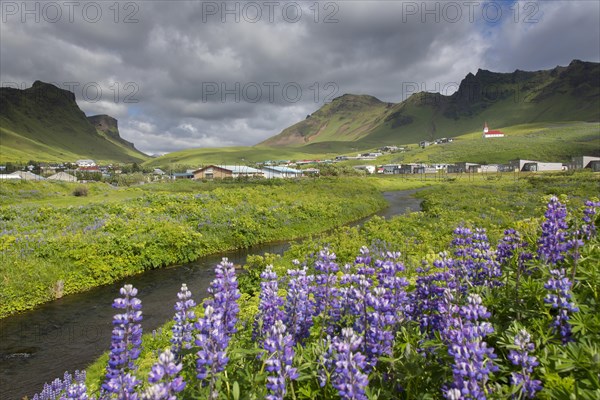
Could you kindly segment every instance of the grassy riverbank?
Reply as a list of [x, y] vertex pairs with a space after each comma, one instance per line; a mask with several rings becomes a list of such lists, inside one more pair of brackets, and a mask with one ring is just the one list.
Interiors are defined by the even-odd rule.
[[[64, 295], [79, 292], [154, 268], [192, 261], [200, 256], [277, 240], [283, 240], [306, 236], [331, 229], [372, 214], [386, 205], [379, 191], [391, 185], [378, 186], [360, 178], [322, 179], [317, 180], [203, 183], [185, 181], [145, 185], [132, 188], [116, 189], [104, 184], [88, 185], [88, 197], [74, 197], [71, 192], [80, 185], [44, 182], [2, 182], [0, 189], [0, 247], [3, 257], [0, 273], [3, 282], [0, 292], [0, 318]], [[402, 189], [423, 186], [419, 182], [403, 182]]]

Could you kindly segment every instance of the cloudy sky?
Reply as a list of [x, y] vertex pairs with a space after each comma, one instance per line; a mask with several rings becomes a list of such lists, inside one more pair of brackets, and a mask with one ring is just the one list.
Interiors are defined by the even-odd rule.
[[545, 69], [567, 64], [573, 59], [600, 62], [600, 3], [596, 1], [425, 1], [226, 1], [83, 1], [27, 2], [2, 0], [0, 30], [0, 81], [3, 86], [27, 88], [37, 79], [74, 91], [80, 107], [89, 115], [105, 113], [118, 119], [121, 135], [146, 153], [164, 153], [192, 147], [212, 147], [256, 144], [298, 121], [334, 97], [347, 93], [370, 94], [390, 103], [403, 100], [416, 89], [451, 93], [466, 74], [479, 68], [502, 72]]

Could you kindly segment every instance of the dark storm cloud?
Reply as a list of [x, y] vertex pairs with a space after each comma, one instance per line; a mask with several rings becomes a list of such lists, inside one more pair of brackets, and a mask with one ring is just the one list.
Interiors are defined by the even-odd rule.
[[[190, 147], [255, 144], [300, 120], [334, 96], [349, 93], [370, 94], [386, 101], [401, 101], [415, 90], [452, 90], [468, 72], [475, 72], [478, 67], [499, 71], [548, 68], [559, 64], [566, 65], [572, 58], [599, 61], [599, 11], [597, 2], [523, 2], [519, 3], [469, 2], [380, 2], [366, 1], [298, 2], [226, 2], [174, 1], [130, 2], [75, 2], [76, 6], [67, 6], [67, 2], [28, 2], [26, 11], [22, 2], [2, 1], [2, 20], [0, 28], [0, 81], [27, 87], [36, 79], [73, 87], [81, 108], [88, 114], [107, 113], [118, 118], [122, 135], [149, 153], [172, 151]], [[56, 18], [53, 7], [61, 8], [62, 18]], [[504, 15], [498, 21], [494, 20], [497, 9]], [[234, 12], [222, 14], [226, 7]], [[302, 15], [296, 14], [300, 3]]]

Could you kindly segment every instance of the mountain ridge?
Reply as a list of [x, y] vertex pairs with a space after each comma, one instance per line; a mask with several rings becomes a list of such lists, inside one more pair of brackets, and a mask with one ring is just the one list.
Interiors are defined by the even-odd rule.
[[257, 145], [277, 147], [328, 146], [327, 142], [349, 142], [355, 147], [370, 147], [387, 144], [406, 144], [443, 137], [454, 137], [474, 130], [487, 121], [497, 128], [525, 123], [573, 121], [600, 122], [600, 63], [573, 60], [567, 67], [559, 66], [549, 70], [528, 71], [518, 70], [507, 73], [499, 73], [479, 68], [475, 74], [469, 73], [462, 79], [456, 92], [450, 95], [431, 92], [419, 92], [398, 103], [386, 103], [372, 96], [345, 94], [324, 105], [305, 119], [285, 129], [277, 135], [263, 141]]
[[[0, 88], [0, 162], [29, 160], [44, 161], [72, 161], [79, 158], [90, 158], [105, 162], [140, 162], [146, 160], [148, 156], [136, 149], [134, 145], [120, 137], [117, 120], [107, 115], [87, 117], [77, 104], [75, 94], [69, 91], [38, 80], [28, 89], [19, 89], [4, 87]], [[99, 130], [94, 124], [100, 123]]]

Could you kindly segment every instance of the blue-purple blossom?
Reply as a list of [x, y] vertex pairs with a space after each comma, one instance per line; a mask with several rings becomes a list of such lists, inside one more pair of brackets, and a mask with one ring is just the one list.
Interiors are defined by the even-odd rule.
[[278, 279], [277, 275], [272, 269], [272, 265], [268, 265], [261, 274], [261, 289], [257, 315], [256, 315], [253, 327], [253, 339], [262, 342], [262, 341], [276, 321], [285, 319], [285, 315], [282, 309], [284, 302], [282, 298], [278, 295]]
[[88, 400], [87, 389], [85, 384], [86, 372], [76, 370], [73, 375], [67, 372], [64, 373], [63, 379], [57, 378], [50, 384], [45, 383], [42, 392], [33, 396], [33, 400], [57, 400], [61, 399], [72, 400]]
[[557, 197], [552, 196], [547, 205], [547, 209], [545, 213], [545, 219], [542, 224], [542, 233], [538, 243], [538, 255], [541, 260], [547, 263], [554, 265], [564, 260], [564, 254], [567, 249], [567, 232], [568, 226], [566, 222], [567, 211], [566, 206], [560, 203]]
[[192, 322], [196, 319], [195, 312], [191, 309], [197, 305], [192, 298], [192, 294], [188, 289], [186, 284], [182, 284], [181, 290], [178, 294], [179, 301], [175, 305], [176, 313], [174, 317], [175, 323], [172, 329], [173, 334], [171, 340], [173, 353], [176, 355], [180, 352], [182, 348], [189, 349], [193, 338], [192, 334], [194, 327]]
[[307, 275], [307, 267], [296, 270], [288, 270], [289, 280], [286, 300], [285, 305], [285, 323], [287, 327], [287, 331], [291, 334], [295, 342], [300, 342], [309, 336], [309, 331], [313, 323], [313, 317], [315, 305], [313, 300], [310, 297], [310, 289], [314, 279], [314, 275]]
[[597, 211], [596, 209], [600, 207], [600, 201], [593, 201], [589, 200], [585, 202], [585, 207], [583, 211], [583, 223], [581, 229], [583, 234], [585, 238], [589, 239], [596, 234], [596, 229], [595, 222]]
[[508, 357], [512, 364], [521, 367], [520, 372], [511, 372], [511, 383], [515, 386], [520, 386], [520, 394], [526, 398], [535, 398], [536, 392], [542, 389], [541, 381], [532, 379], [533, 368], [539, 365], [536, 357], [529, 354], [536, 348], [532, 342], [530, 334], [524, 329], [521, 329], [514, 338], [514, 343], [518, 350], [510, 350]]
[[337, 273], [339, 269], [338, 265], [335, 261], [336, 257], [335, 253], [329, 251], [329, 249], [325, 248], [319, 252], [317, 259], [314, 264], [316, 272], [314, 280], [315, 284], [313, 292], [316, 304], [315, 311], [315, 316], [321, 315], [323, 319], [323, 327], [328, 334], [334, 333], [337, 329], [337, 325], [341, 316], [341, 309], [340, 292], [337, 286], [338, 280]]
[[418, 321], [422, 332], [428, 332], [430, 336], [436, 331], [443, 330], [447, 322], [443, 312], [445, 308], [444, 299], [444, 293], [447, 288], [454, 290], [459, 286], [456, 276], [456, 272], [454, 260], [448, 257], [447, 253], [442, 252], [432, 265], [436, 268], [433, 268], [424, 261], [423, 266], [416, 269], [417, 275], [415, 288], [410, 294], [409, 298], [410, 310], [408, 310], [412, 319]]
[[385, 355], [391, 355], [396, 324], [404, 318], [403, 314], [406, 298], [404, 288], [408, 283], [405, 279], [396, 275], [404, 270], [402, 264], [396, 262], [399, 255], [395, 253], [383, 254], [383, 260], [373, 260], [367, 247], [362, 247], [360, 256], [356, 258], [354, 265], [345, 267], [347, 273], [342, 276], [340, 283], [344, 286], [340, 289], [343, 299], [344, 311], [354, 318], [353, 327], [356, 334], [360, 335], [363, 339], [360, 351], [366, 358], [365, 373], [369, 371], [376, 366], [379, 357]]
[[145, 391], [142, 397], [145, 400], [177, 400], [177, 394], [185, 388], [186, 384], [181, 376], [178, 375], [182, 368], [182, 363], [177, 364], [174, 355], [169, 348], [159, 355], [158, 360], [152, 367], [147, 380], [150, 384]]
[[454, 231], [454, 236], [452, 243], [455, 258], [453, 266], [455, 270], [454, 275], [456, 278], [460, 289], [464, 294], [470, 286], [485, 286], [492, 287], [500, 285], [499, 280], [502, 274], [499, 264], [496, 259], [495, 253], [490, 246], [485, 229], [476, 228], [474, 232], [465, 227], [457, 227]]
[[266, 367], [266, 371], [270, 374], [267, 378], [267, 389], [270, 391], [266, 398], [268, 400], [283, 400], [287, 390], [287, 381], [297, 379], [298, 375], [296, 368], [292, 367], [294, 355], [294, 341], [292, 335], [286, 333], [286, 328], [281, 320], [277, 320], [269, 329], [263, 344], [266, 355], [265, 361]]
[[366, 358], [359, 352], [362, 342], [362, 338], [356, 334], [351, 328], [343, 328], [341, 332], [341, 336], [333, 338], [328, 352], [326, 356], [326, 366], [333, 369], [331, 376], [332, 385], [338, 392], [341, 398], [345, 400], [367, 400], [365, 390], [368, 385], [368, 375], [363, 372], [366, 365]]
[[497, 260], [500, 265], [504, 265], [515, 257], [517, 260], [519, 273], [526, 272], [525, 267], [525, 262], [533, 259], [533, 255], [527, 249], [529, 244], [522, 238], [520, 233], [514, 229], [506, 229], [504, 232], [504, 237], [499, 241], [496, 254]]
[[453, 368], [453, 382], [444, 390], [444, 396], [448, 399], [485, 399], [489, 390], [487, 384], [490, 374], [498, 370], [492, 360], [497, 357], [492, 350], [483, 339], [493, 331], [491, 324], [480, 320], [489, 318], [490, 314], [482, 303], [481, 297], [476, 294], [469, 294], [466, 305], [460, 307], [454, 304], [454, 297], [450, 290], [446, 290], [445, 297], [447, 308], [447, 317], [450, 321], [442, 335], [444, 339], [448, 344], [448, 352], [454, 359]]
[[571, 300], [572, 297], [571, 290], [572, 283], [567, 276], [564, 268], [550, 270], [552, 276], [544, 286], [549, 291], [544, 300], [547, 304], [550, 304], [552, 309], [557, 310], [557, 313], [553, 320], [552, 325], [555, 331], [559, 333], [563, 343], [572, 342], [572, 330], [569, 321], [569, 313], [580, 311]]
[[123, 297], [114, 300], [113, 308], [125, 310], [123, 314], [116, 314], [113, 318], [113, 326], [111, 347], [105, 381], [102, 386], [102, 392], [116, 394], [119, 399], [137, 399], [136, 388], [140, 381], [131, 373], [136, 369], [134, 362], [139, 357], [142, 338], [142, 328], [140, 323], [142, 319], [142, 302], [136, 297], [137, 291], [132, 285], [128, 284], [119, 290]]
[[227, 258], [223, 258], [222, 262], [215, 267], [216, 276], [208, 290], [212, 296], [204, 302], [205, 311], [203, 317], [197, 320], [195, 327], [198, 332], [195, 343], [200, 349], [197, 353], [197, 377], [202, 380], [207, 380], [210, 387], [210, 399], [218, 399], [218, 391], [216, 387], [217, 375], [225, 369], [228, 359], [226, 352], [231, 336], [236, 330], [235, 326], [239, 309], [237, 300], [240, 296], [233, 264], [228, 262]]

